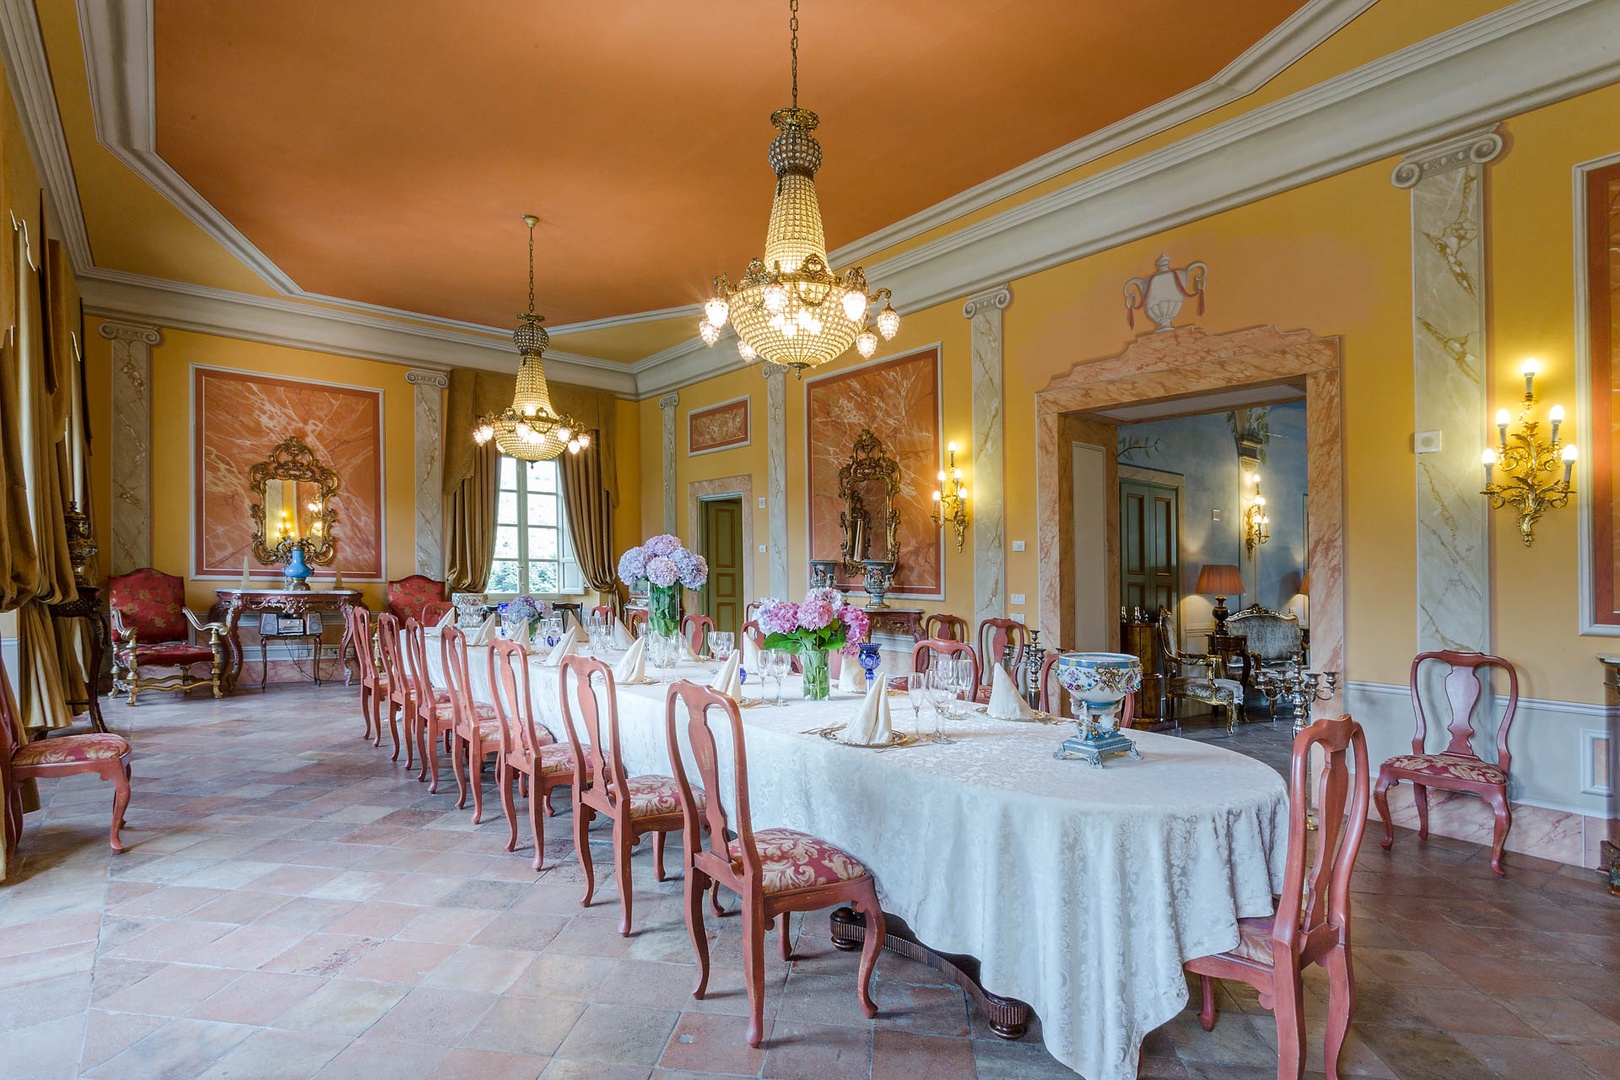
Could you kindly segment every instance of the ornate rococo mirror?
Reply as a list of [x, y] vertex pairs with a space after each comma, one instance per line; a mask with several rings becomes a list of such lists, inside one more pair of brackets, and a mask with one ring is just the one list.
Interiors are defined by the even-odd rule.
[[262, 564], [271, 565], [288, 562], [294, 549], [302, 548], [306, 562], [324, 565], [334, 561], [336, 509], [330, 504], [340, 485], [336, 472], [320, 462], [311, 448], [300, 438], [292, 435], [276, 446], [268, 459], [253, 466], [249, 472], [249, 484], [258, 500], [249, 507], [254, 526], [253, 553]]
[[845, 574], [862, 574], [862, 559], [897, 561], [899, 553], [898, 530], [899, 512], [894, 503], [900, 487], [898, 462], [886, 455], [881, 441], [868, 429], [862, 429], [855, 441], [849, 461], [838, 472], [838, 497], [843, 504], [839, 520], [842, 535], [841, 558]]

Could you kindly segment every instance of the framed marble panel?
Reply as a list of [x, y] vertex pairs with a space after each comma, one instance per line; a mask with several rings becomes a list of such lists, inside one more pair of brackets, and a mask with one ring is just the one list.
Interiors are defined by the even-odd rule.
[[[337, 553], [334, 565], [318, 569], [317, 577], [329, 577], [336, 567], [348, 581], [384, 581], [383, 454], [382, 390], [268, 376], [257, 373], [192, 365], [193, 462], [192, 575], [198, 578], [239, 579], [244, 556], [251, 556], [252, 524], [249, 514], [249, 471], [289, 435], [303, 437], [321, 461], [337, 472], [341, 487], [331, 502], [338, 515], [334, 531]], [[267, 571], [252, 559], [253, 572], [262, 576]]]
[[[941, 400], [939, 346], [935, 345], [907, 355], [845, 369], [806, 380], [809, 559], [838, 559], [842, 537], [839, 524], [838, 472], [847, 462], [860, 431], [869, 428], [900, 467], [900, 490], [897, 496], [899, 558], [891, 598], [944, 600], [942, 531], [933, 522], [932, 492], [937, 488], [936, 472], [941, 468]], [[859, 581], [851, 576], [839, 580], [839, 588], [858, 590]]]
[[750, 394], [688, 413], [688, 456], [695, 456], [722, 450], [748, 446], [751, 441], [750, 410]]
[[1582, 400], [1584, 442], [1577, 498], [1581, 507], [1581, 594], [1582, 632], [1620, 636], [1620, 501], [1617, 497], [1613, 469], [1620, 456], [1620, 155], [1576, 169], [1578, 324], [1579, 388]]

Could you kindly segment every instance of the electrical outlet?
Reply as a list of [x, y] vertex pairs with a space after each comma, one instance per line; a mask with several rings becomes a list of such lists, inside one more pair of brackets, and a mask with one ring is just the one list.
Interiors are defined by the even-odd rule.
[[1212, 509], [1212, 516], [1211, 520], [1214, 522], [1221, 522], [1221, 510], [1217, 508], [1218, 509]]
[[758, 508], [763, 509], [767, 508], [767, 498], [761, 495], [758, 499]]
[[1025, 594], [1017, 593], [1009, 595], [1009, 602], [1014, 605], [1022, 605], [1026, 603]]
[[1021, 612], [1014, 612], [1009, 616], [1013, 621], [1021, 624], [1025, 624], [1025, 615]]
[[1022, 540], [1014, 540], [1012, 543], [1012, 551], [1017, 552], [1022, 552], [1026, 550], [1026, 543]]
[[1412, 437], [1412, 449], [1414, 454], [1425, 454], [1441, 452], [1442, 447], [1441, 432], [1437, 430], [1415, 432]]

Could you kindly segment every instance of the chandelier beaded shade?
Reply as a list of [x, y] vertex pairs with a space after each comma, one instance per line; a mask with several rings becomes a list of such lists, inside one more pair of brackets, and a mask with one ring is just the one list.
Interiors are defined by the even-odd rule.
[[534, 228], [539, 218], [526, 214], [523, 219], [529, 230], [529, 292], [527, 312], [519, 316], [520, 322], [513, 335], [520, 359], [512, 405], [501, 412], [480, 417], [474, 428], [474, 441], [483, 446], [493, 438], [501, 451], [511, 457], [526, 461], [552, 460], [566, 450], [575, 454], [589, 445], [590, 437], [573, 418], [553, 411], [542, 361], [543, 354], [550, 337], [542, 324], [544, 317], [534, 313]]
[[[831, 271], [813, 177], [822, 164], [822, 148], [812, 133], [820, 122], [815, 113], [797, 106], [798, 0], [791, 0], [792, 106], [772, 113], [771, 123], [780, 131], [770, 145], [768, 159], [777, 179], [763, 257], [751, 260], [737, 285], [722, 275], [715, 279], [716, 295], [705, 304], [699, 332], [706, 345], [715, 345], [728, 318], [737, 332], [739, 356], [747, 363], [757, 359], [802, 371], [837, 359], [853, 345], [864, 358], [875, 354], [879, 338], [892, 339], [899, 329], [899, 315], [891, 305], [887, 287], [870, 294], [862, 268], [852, 268], [841, 278]], [[869, 309], [881, 301], [876, 334], [868, 325]]]

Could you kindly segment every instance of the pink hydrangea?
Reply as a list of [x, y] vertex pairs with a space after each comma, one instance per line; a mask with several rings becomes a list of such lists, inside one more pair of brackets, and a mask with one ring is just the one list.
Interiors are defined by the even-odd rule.
[[819, 601], [837, 607], [843, 604], [842, 594], [835, 588], [828, 587], [811, 589], [806, 593], [805, 601]]
[[789, 634], [799, 629], [799, 606], [788, 601], [771, 599], [764, 602], [761, 607], [759, 615], [760, 626], [768, 634], [778, 633]]
[[671, 556], [677, 551], [682, 549], [682, 545], [678, 537], [670, 534], [659, 534], [648, 539], [643, 546], [646, 550], [649, 556]]
[[838, 614], [839, 619], [845, 624], [847, 636], [851, 644], [862, 642], [867, 639], [870, 628], [869, 617], [863, 609], [851, 605], [847, 605], [839, 609]]
[[820, 599], [812, 599], [807, 597], [805, 601], [799, 605], [798, 614], [800, 627], [809, 630], [819, 630], [831, 624], [836, 619], [836, 609], [832, 604]]
[[664, 588], [674, 586], [679, 578], [679, 570], [674, 560], [666, 556], [658, 555], [647, 560], [646, 569], [646, 578], [652, 585]]

